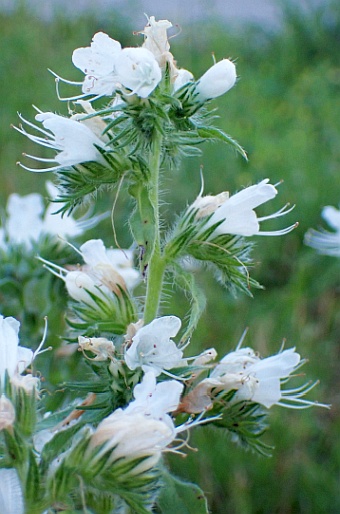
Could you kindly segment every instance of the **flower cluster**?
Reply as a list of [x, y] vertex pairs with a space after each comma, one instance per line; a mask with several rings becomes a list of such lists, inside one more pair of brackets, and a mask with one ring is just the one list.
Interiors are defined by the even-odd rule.
[[[288, 204], [272, 214], [260, 217], [255, 209], [276, 197], [278, 190], [267, 178], [232, 195], [225, 191], [215, 195], [200, 196], [165, 228], [159, 197], [161, 177], [184, 155], [197, 155], [198, 145], [206, 141], [221, 141], [230, 145], [246, 157], [244, 150], [229, 136], [211, 124], [214, 117], [207, 108], [210, 101], [231, 89], [238, 80], [235, 65], [229, 58], [218, 61], [196, 81], [192, 72], [178, 66], [170, 50], [168, 32], [173, 25], [167, 20], [157, 21], [152, 15], [143, 31], [144, 41], [141, 47], [125, 47], [101, 31], [93, 36], [90, 46], [75, 49], [72, 56], [73, 65], [85, 75], [79, 83], [56, 77], [58, 98], [69, 101], [69, 116], [37, 111], [34, 124], [20, 115], [21, 125], [15, 129], [33, 142], [55, 152], [48, 158], [24, 154], [28, 158], [43, 164], [39, 170], [20, 163], [27, 171], [56, 172], [58, 188], [47, 182], [48, 195], [61, 206], [55, 215], [51, 206], [45, 209], [41, 195], [11, 196], [7, 205], [8, 218], [0, 232], [0, 248], [16, 245], [35, 251], [42, 236], [74, 238], [106, 215], [92, 217], [90, 208], [84, 218], [76, 219], [69, 215], [81, 204], [93, 204], [98, 192], [117, 190], [111, 216], [115, 214], [117, 195], [127, 195], [132, 207], [127, 224], [133, 240], [130, 250], [106, 248], [102, 239], [89, 239], [78, 248], [68, 244], [81, 257], [81, 264], [64, 264], [72, 260], [41, 254], [38, 261], [63, 281], [69, 296], [65, 342], [78, 342], [79, 356], [90, 373], [62, 386], [76, 392], [76, 399], [57, 411], [44, 413], [40, 405], [39, 380], [30, 367], [46, 337], [35, 352], [19, 345], [19, 322], [13, 318], [0, 316], [0, 417], [1, 447], [8, 445], [5, 466], [0, 471], [0, 511], [8, 512], [15, 496], [18, 513], [61, 508], [71, 512], [154, 512], [158, 497], [175, 490], [174, 481], [160, 462], [163, 451], [178, 453], [188, 442], [181, 434], [204, 423], [221, 427], [249, 446], [261, 452], [267, 410], [276, 405], [302, 409], [317, 404], [304, 396], [316, 385], [308, 382], [289, 389], [286, 385], [305, 362], [294, 348], [283, 349], [277, 354], [263, 359], [253, 348], [239, 346], [219, 360], [214, 347], [195, 356], [184, 355], [205, 306], [205, 296], [185, 262], [204, 262], [224, 285], [251, 294], [249, 289], [260, 285], [249, 276], [251, 243], [248, 238], [257, 235], [285, 235], [296, 227], [297, 223], [275, 231], [264, 231], [261, 224], [292, 212]], [[164, 294], [171, 282], [189, 298], [192, 307], [184, 325], [177, 315], [162, 315]], [[313, 232], [306, 238], [309, 245], [335, 253], [337, 235]], [[73, 97], [60, 98], [60, 81], [81, 88]], [[323, 215], [339, 233], [338, 213], [328, 207]], [[31, 301], [40, 276], [23, 296]], [[193, 511], [187, 502], [180, 511]], [[14, 491], [6, 494], [2, 482]], [[186, 491], [191, 490], [191, 485], [181, 484]], [[164, 512], [160, 502], [156, 510]], [[139, 296], [133, 291], [138, 286]]]
[[[120, 43], [102, 32], [95, 34], [89, 47], [78, 48], [73, 52], [72, 63], [86, 75], [82, 82], [75, 82], [62, 79], [55, 74], [58, 85], [60, 81], [75, 85], [81, 86], [82, 93], [65, 99], [81, 106], [84, 113], [75, 113], [69, 118], [49, 112], [40, 112], [34, 117], [43, 127], [34, 124], [19, 115], [23, 125], [14, 128], [34, 142], [56, 151], [56, 155], [48, 159], [26, 154], [24, 156], [39, 162], [49, 163], [53, 166], [37, 169], [18, 163], [25, 169], [39, 172], [56, 171], [86, 163], [96, 163], [105, 167], [113, 166], [109, 158], [112, 134], [108, 137], [110, 125], [121, 113], [121, 109], [142, 105], [139, 101], [151, 97], [158, 89], [169, 88], [165, 85], [167, 72], [170, 71], [170, 87], [173, 95], [177, 95], [187, 86], [192, 85], [189, 103], [197, 106], [193, 111], [211, 99], [226, 93], [236, 82], [236, 68], [232, 61], [224, 59], [216, 63], [196, 82], [192, 73], [185, 69], [178, 69], [168, 43], [167, 30], [173, 26], [168, 20], [156, 21], [154, 17], [149, 17], [147, 26], [141, 32], [145, 39], [142, 47], [134, 47], [122, 48]], [[105, 110], [106, 116], [100, 117], [101, 111], [95, 112], [90, 102], [102, 97], [112, 97], [111, 102]], [[35, 130], [36, 134], [32, 134], [26, 130], [25, 125]]]

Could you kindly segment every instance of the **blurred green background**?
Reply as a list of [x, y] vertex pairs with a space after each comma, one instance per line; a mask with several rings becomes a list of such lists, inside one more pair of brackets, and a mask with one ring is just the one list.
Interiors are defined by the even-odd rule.
[[[317, 10], [300, 10], [298, 1], [282, 4], [282, 24], [272, 29], [250, 23], [231, 27], [212, 17], [182, 27], [182, 32], [171, 40], [171, 48], [180, 66], [190, 69], [197, 78], [212, 64], [211, 52], [219, 59], [226, 57], [237, 59], [238, 85], [217, 101], [220, 117], [219, 126], [239, 141], [249, 153], [249, 164], [227, 149], [216, 145], [205, 146], [203, 155], [183, 162], [182, 167], [169, 175], [164, 171], [164, 218], [170, 218], [198, 195], [200, 187], [199, 168], [203, 165], [206, 193], [216, 194], [222, 190], [234, 191], [267, 177], [275, 184], [284, 179], [275, 205], [264, 206], [261, 213], [273, 212], [288, 201], [297, 206], [282, 222], [272, 222], [273, 230], [299, 220], [299, 227], [288, 236], [275, 238], [256, 237], [254, 277], [266, 287], [263, 291], [256, 291], [253, 299], [241, 296], [232, 298], [208, 276], [198, 277], [207, 290], [208, 305], [192, 341], [191, 353], [214, 345], [221, 356], [234, 348], [245, 327], [249, 327], [246, 344], [258, 350], [264, 356], [277, 352], [284, 337], [287, 347], [295, 346], [309, 361], [304, 370], [309, 378], [320, 378], [320, 385], [309, 395], [333, 406], [330, 411], [316, 408], [298, 412], [275, 407], [270, 414], [271, 428], [265, 440], [276, 447], [271, 458], [263, 458], [234, 446], [226, 434], [207, 428], [196, 430], [189, 443], [200, 452], [189, 452], [186, 458], [171, 456], [171, 464], [178, 475], [197, 481], [207, 493], [212, 514], [340, 513], [340, 418], [340, 261], [334, 258], [320, 256], [302, 244], [306, 229], [321, 225], [320, 212], [324, 205], [338, 206], [340, 197], [340, 3], [325, 0]], [[110, 17], [92, 13], [65, 18], [58, 13], [49, 21], [38, 18], [24, 2], [22, 6], [10, 14], [0, 14], [1, 53], [0, 62], [1, 89], [0, 162], [1, 183], [0, 198], [2, 210], [9, 193], [43, 192], [46, 176], [31, 174], [14, 165], [23, 152], [36, 154], [39, 150], [9, 126], [17, 123], [17, 110], [29, 119], [33, 118], [32, 103], [44, 110], [67, 114], [67, 105], [57, 101], [53, 77], [47, 73], [47, 67], [68, 79], [82, 80], [70, 59], [73, 49], [88, 45], [94, 33], [102, 29], [125, 46], [141, 44], [141, 38], [131, 34], [143, 26], [133, 26], [127, 8], [123, 13], [113, 10]], [[132, 205], [120, 199], [116, 225], [121, 246], [130, 244], [124, 222]], [[184, 316], [188, 307], [181, 295], [163, 304], [164, 312]], [[109, 221], [101, 226], [106, 244], [112, 244], [112, 232]], [[264, 230], [271, 229], [269, 221]]]

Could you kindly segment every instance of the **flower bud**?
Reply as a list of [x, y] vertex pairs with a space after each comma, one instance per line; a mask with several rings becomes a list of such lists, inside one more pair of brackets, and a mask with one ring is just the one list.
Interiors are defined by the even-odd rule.
[[87, 337], [79, 336], [78, 341], [79, 345], [79, 349], [83, 352], [88, 351], [92, 352], [95, 356], [92, 360], [101, 361], [106, 361], [107, 359], [112, 358], [115, 352], [115, 347], [113, 342], [104, 337]]
[[237, 77], [236, 72], [236, 68], [233, 62], [227, 59], [224, 59], [213, 65], [199, 80], [196, 87], [198, 101], [205, 101], [222, 95], [234, 86]]
[[176, 75], [173, 86], [174, 92], [175, 92], [185, 85], [193, 81], [194, 79], [193, 74], [189, 71], [185, 69], [177, 69], [176, 71]]
[[2, 394], [0, 398], [0, 430], [8, 429], [12, 427], [14, 423], [15, 419], [15, 410], [13, 405], [11, 401], [3, 394]]
[[173, 431], [163, 421], [147, 418], [142, 414], [127, 414], [119, 408], [116, 411], [102, 421], [98, 426], [91, 439], [90, 446], [93, 449], [104, 444], [105, 451], [111, 448], [112, 452], [110, 458], [112, 464], [122, 459], [133, 460], [143, 458], [147, 458], [138, 467], [138, 472], [142, 473], [155, 466], [161, 456], [161, 452], [169, 443], [173, 438]]

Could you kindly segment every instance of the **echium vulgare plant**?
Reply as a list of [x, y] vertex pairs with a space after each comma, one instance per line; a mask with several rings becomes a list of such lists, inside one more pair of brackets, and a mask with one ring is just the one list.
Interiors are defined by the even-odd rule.
[[[227, 58], [215, 63], [198, 81], [189, 70], [179, 68], [171, 53], [167, 35], [172, 23], [150, 17], [142, 33], [144, 41], [141, 47], [125, 48], [102, 32], [95, 34], [90, 46], [74, 50], [72, 62], [83, 74], [78, 84], [56, 76], [57, 95], [73, 109], [68, 118], [51, 112], [37, 112], [34, 123], [20, 115], [22, 123], [16, 129], [34, 142], [53, 151], [49, 157], [25, 155], [24, 168], [53, 176], [58, 193], [54, 197], [54, 208], [65, 221], [80, 206], [93, 204], [99, 192], [113, 194], [113, 205], [118, 194], [125, 194], [134, 205], [128, 222], [132, 240], [131, 249], [111, 248], [117, 237], [105, 243], [100, 238], [86, 241], [78, 248], [71, 244], [79, 265], [59, 263], [40, 254], [40, 263], [64, 282], [69, 298], [65, 342], [77, 346], [88, 371], [85, 379], [64, 384], [65, 403], [46, 413], [40, 374], [36, 370], [44, 339], [35, 351], [19, 344], [19, 322], [13, 317], [0, 316], [0, 427], [1, 435], [0, 510], [2, 514], [50, 514], [60, 512], [85, 512], [89, 514], [208, 512], [207, 501], [198, 486], [179, 481], [167, 468], [164, 453], [184, 454], [191, 429], [209, 424], [232, 435], [232, 439], [265, 455], [270, 449], [261, 438], [267, 427], [268, 410], [275, 405], [298, 409], [317, 405], [305, 396], [316, 383], [310, 382], [286, 386], [305, 362], [294, 348], [282, 349], [275, 355], [263, 358], [252, 348], [239, 345], [220, 359], [213, 347], [191, 356], [189, 343], [205, 304], [205, 295], [196, 283], [193, 267], [210, 268], [227, 290], [248, 293], [260, 285], [250, 276], [252, 236], [287, 235], [296, 225], [266, 232], [266, 220], [283, 217], [291, 209], [286, 205], [269, 216], [257, 216], [256, 208], [276, 198], [278, 190], [267, 178], [234, 194], [202, 195], [204, 191], [178, 215], [172, 226], [166, 226], [160, 207], [159, 192], [162, 181], [184, 156], [196, 155], [204, 141], [217, 141], [228, 144], [246, 157], [238, 143], [212, 124], [215, 118], [209, 110], [211, 101], [233, 87], [237, 79], [235, 64]], [[161, 303], [165, 282], [168, 295], [171, 282], [190, 299], [190, 313], [185, 323]], [[63, 97], [63, 88], [71, 86], [76, 89], [72, 97]], [[0, 234], [5, 248], [11, 232], [10, 228]], [[36, 162], [37, 169], [27, 163], [26, 158]]]

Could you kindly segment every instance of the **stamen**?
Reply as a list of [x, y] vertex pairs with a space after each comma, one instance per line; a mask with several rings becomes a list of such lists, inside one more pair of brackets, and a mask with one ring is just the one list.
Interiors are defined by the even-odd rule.
[[22, 155], [25, 157], [32, 158], [30, 159], [36, 160], [42, 162], [56, 162], [55, 159], [51, 158], [44, 158], [36, 156], [33, 156], [29, 154], [23, 153]]
[[68, 80], [63, 78], [56, 74], [53, 70], [49, 69], [47, 70], [59, 81], [61, 81], [68, 84], [73, 85], [80, 86], [84, 83], [83, 82], [73, 81]]
[[256, 234], [258, 235], [267, 236], [279, 236], [287, 234], [296, 228], [299, 224], [297, 221], [295, 224], [288, 227], [284, 229], [276, 231], [260, 231]]
[[[49, 138], [51, 138], [51, 132], [45, 130], [41, 127], [37, 125], [36, 125], [28, 120], [27, 120], [19, 113], [18, 112], [18, 116], [21, 120], [22, 121], [29, 126], [30, 126], [34, 129], [42, 133], [48, 137]], [[14, 126], [14, 128], [15, 128], [17, 129], [18, 128]], [[26, 130], [25, 133], [26, 135]], [[23, 128], [22, 130], [24, 130]]]
[[287, 214], [292, 211], [295, 207], [295, 205], [294, 205], [288, 209], [287, 208], [291, 205], [288, 203], [278, 211], [270, 215], [262, 217], [258, 217], [257, 219], [259, 222], [264, 221], [269, 219], [273, 219], [278, 217], [283, 216]]
[[44, 318], [45, 323], [43, 335], [42, 339], [38, 347], [33, 354], [33, 361], [36, 357], [36, 356], [50, 349], [52, 349], [52, 347], [50, 347], [42, 351], [41, 350], [46, 340], [48, 327], [48, 319], [46, 315]]
[[[67, 271], [67, 270], [56, 264], [45, 259], [38, 255], [36, 258], [41, 262], [45, 264], [45, 266], [44, 267], [57, 276], [63, 279], [63, 278], [62, 274], [65, 273], [66, 275]], [[60, 275], [56, 275], [56, 273], [54, 270], [54, 269], [59, 270]]]
[[32, 168], [26, 166], [19, 161], [16, 164], [23, 168], [23, 169], [36, 173], [43, 173], [47, 172], [56, 171], [63, 168], [63, 166], [59, 166], [47, 168], [40, 169]]
[[249, 329], [249, 327], [246, 327], [243, 333], [242, 334], [240, 339], [237, 345], [236, 350], [236, 351], [240, 349], [243, 343]]

